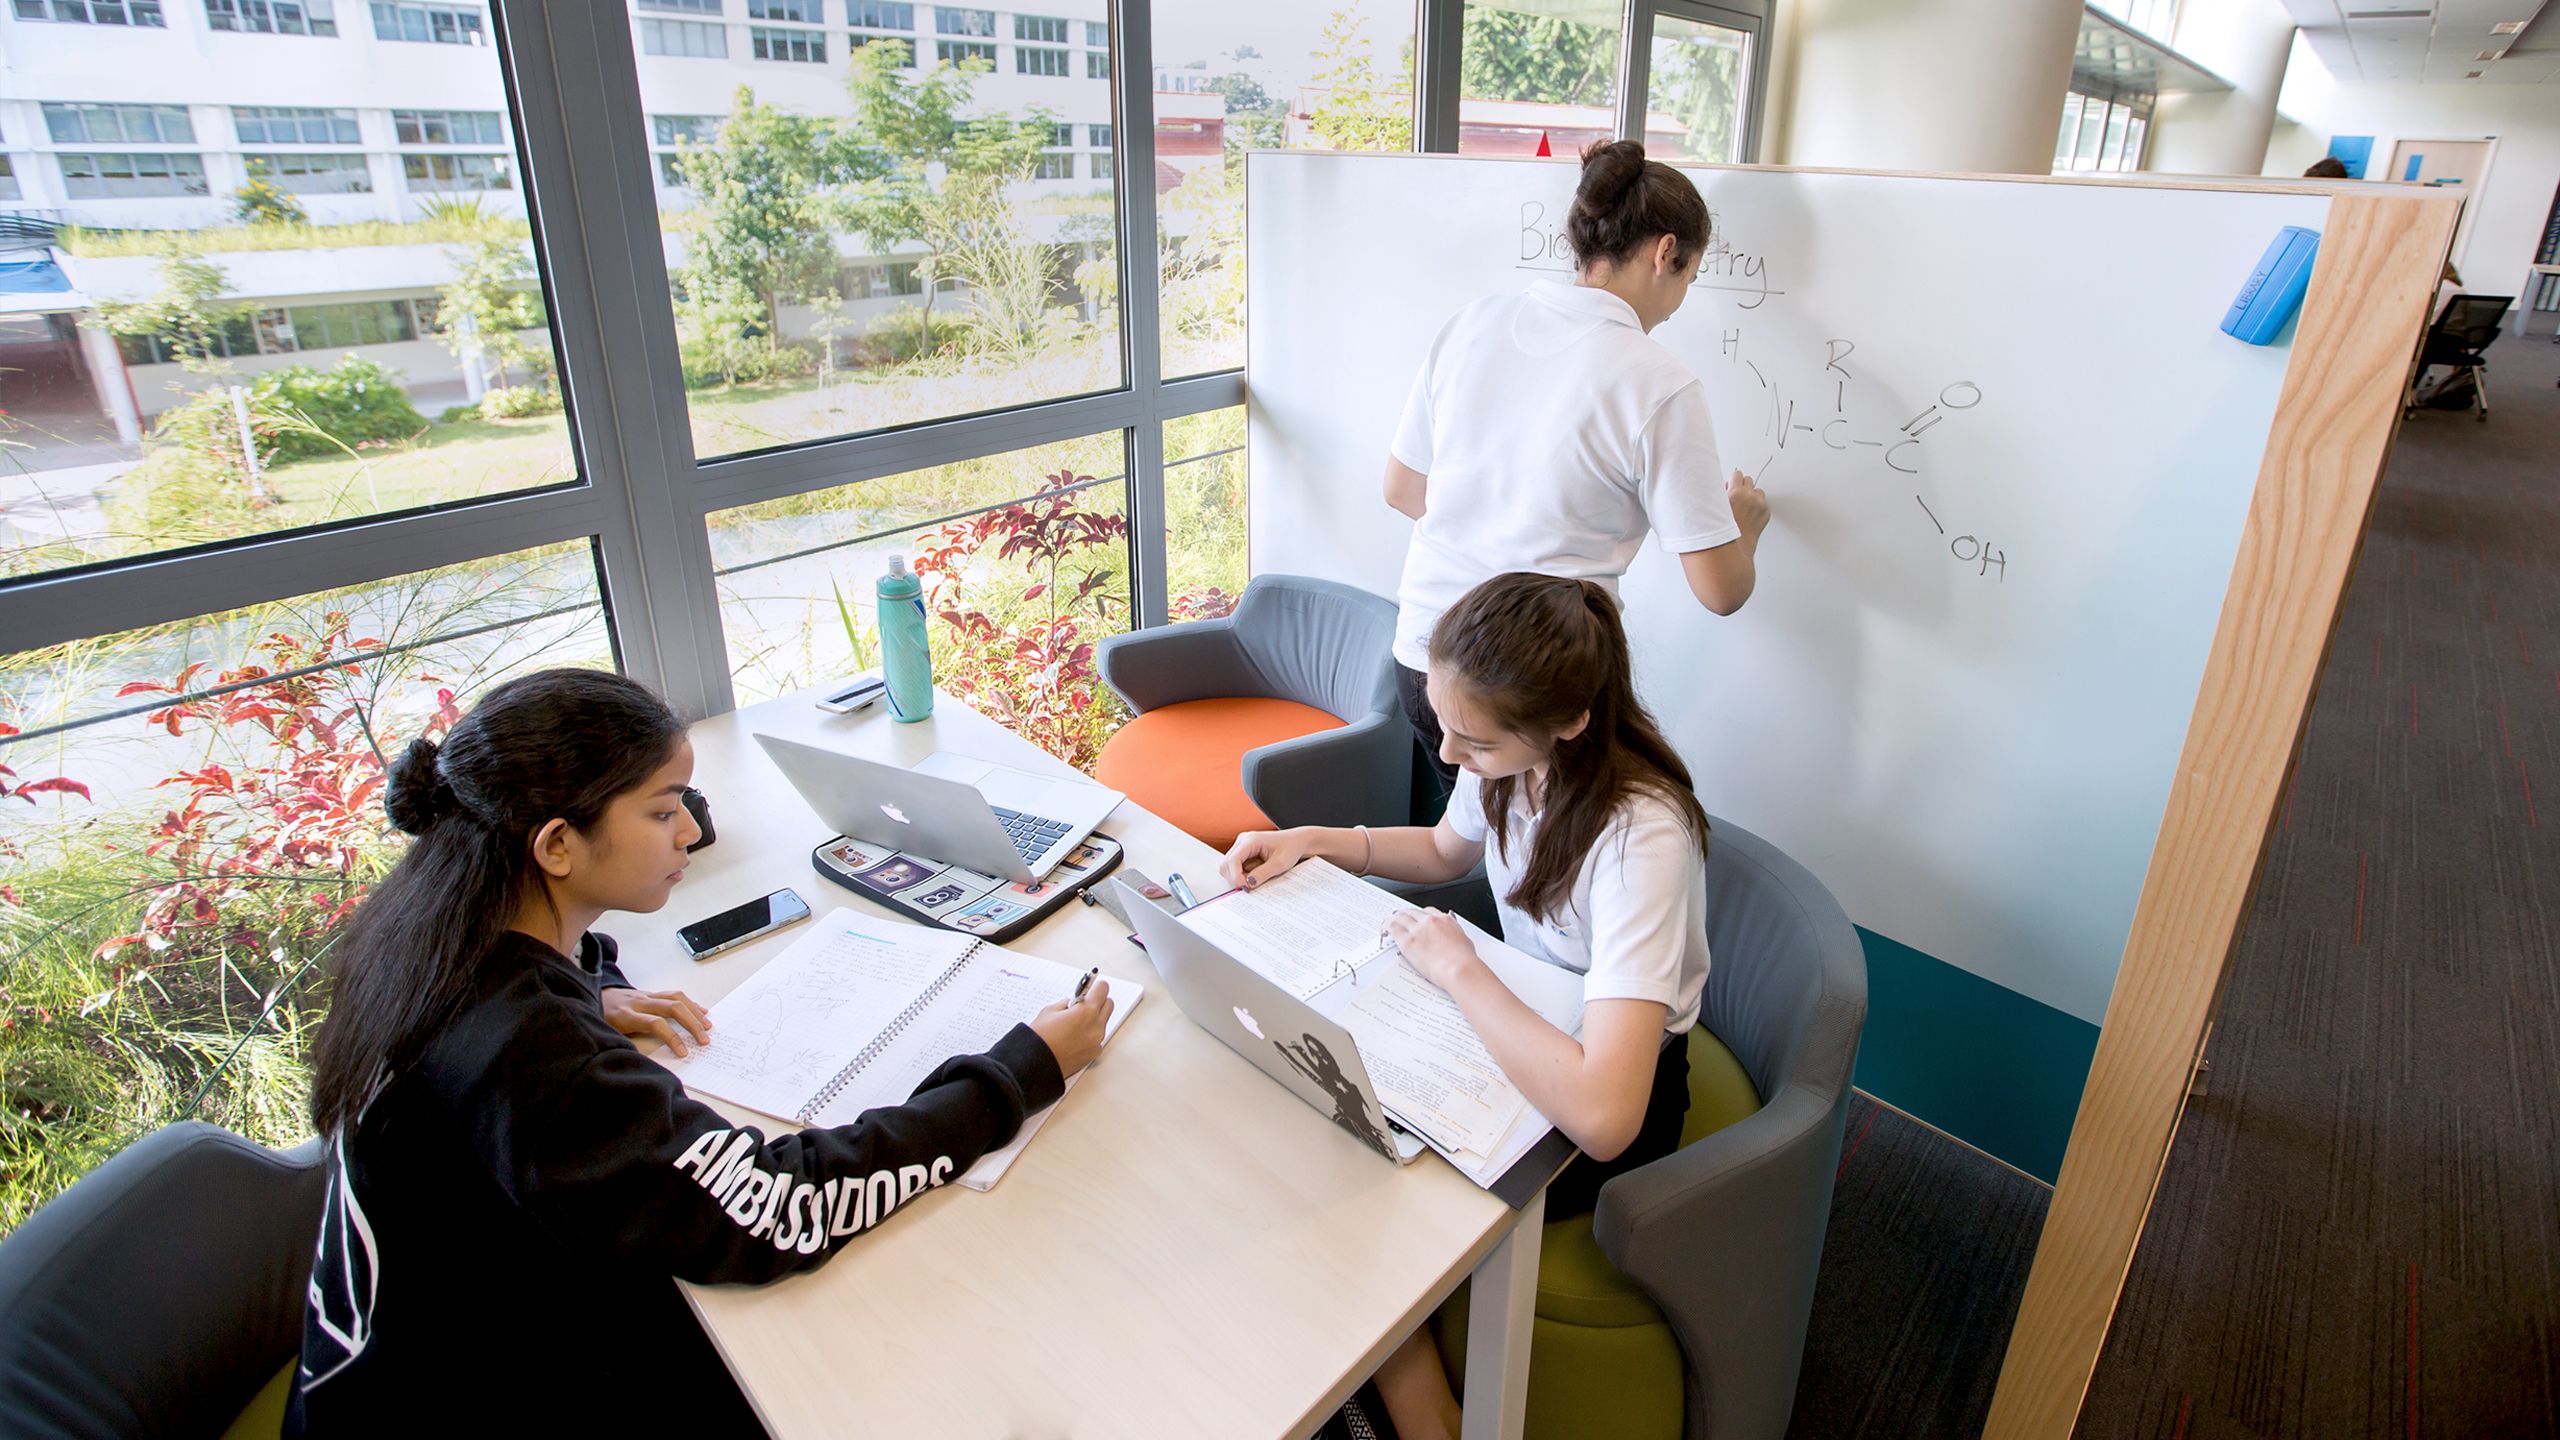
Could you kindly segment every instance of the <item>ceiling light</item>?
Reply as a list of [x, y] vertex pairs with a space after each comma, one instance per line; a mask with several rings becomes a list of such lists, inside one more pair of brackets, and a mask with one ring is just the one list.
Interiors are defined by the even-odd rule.
[[2474, 69], [2466, 72], [2463, 78], [2468, 79], [2475, 79], [2482, 78], [2484, 71]]
[[2491, 28], [2491, 33], [2499, 35], [2513, 35], [2522, 32], [2530, 21], [2509, 21], [2494, 24]]
[[2476, 60], [2485, 62], [2498, 60], [2504, 56], [2502, 51], [2481, 51], [2475, 56]]

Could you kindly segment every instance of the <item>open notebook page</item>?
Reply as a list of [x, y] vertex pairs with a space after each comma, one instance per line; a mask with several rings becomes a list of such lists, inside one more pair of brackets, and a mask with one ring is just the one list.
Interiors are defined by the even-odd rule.
[[1339, 977], [1379, 955], [1387, 919], [1411, 904], [1321, 859], [1307, 859], [1274, 880], [1253, 890], [1229, 890], [1181, 913], [1180, 919], [1197, 933], [1299, 999], [1309, 999]]
[[683, 1057], [657, 1057], [688, 1087], [781, 1119], [795, 1116], [843, 1066], [975, 942], [973, 937], [870, 917], [844, 907], [829, 914], [710, 1009], [712, 1040]]
[[[990, 945], [979, 949], [958, 977], [838, 1095], [814, 1118], [819, 1125], [846, 1124], [868, 1109], [903, 1104], [934, 1069], [952, 1056], [984, 1052], [1018, 1023], [1025, 1022], [1046, 1006], [1071, 995], [1083, 971]], [[1011, 1143], [982, 1157], [960, 1181], [981, 1191], [992, 1185], [1046, 1119], [1054, 1105], [1027, 1118]], [[1105, 1034], [1106, 1045], [1146, 993], [1135, 981], [1110, 980], [1114, 1009]], [[1071, 1091], [1080, 1075], [1068, 1079]]]

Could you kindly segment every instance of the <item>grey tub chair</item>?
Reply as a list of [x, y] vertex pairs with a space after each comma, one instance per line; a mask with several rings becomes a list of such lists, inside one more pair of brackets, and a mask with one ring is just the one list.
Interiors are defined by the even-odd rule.
[[260, 1392], [299, 1351], [307, 1282], [318, 1234], [326, 1178], [317, 1140], [282, 1154], [209, 1124], [187, 1120], [148, 1134], [90, 1173], [21, 1224], [0, 1248], [0, 1414], [16, 1437], [167, 1437], [201, 1440], [224, 1434], [254, 1397], [273, 1408], [264, 1433], [273, 1435], [282, 1413], [280, 1394]]

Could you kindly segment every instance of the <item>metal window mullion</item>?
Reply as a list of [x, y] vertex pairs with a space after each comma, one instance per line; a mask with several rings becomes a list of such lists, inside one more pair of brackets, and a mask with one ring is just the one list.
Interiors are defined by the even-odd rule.
[[1165, 383], [1157, 388], [1155, 409], [1159, 420], [1172, 420], [1244, 404], [1246, 400], [1245, 377], [1240, 369], [1193, 376]]
[[695, 485], [705, 513], [1083, 437], [1142, 424], [1147, 414], [1135, 392], [1120, 391], [876, 434], [705, 463]]
[[1622, 11], [1622, 42], [1618, 82], [1620, 89], [1617, 126], [1618, 138], [1644, 141], [1649, 107], [1650, 42], [1653, 24], [1653, 7], [1645, 0], [1627, 0]]
[[234, 544], [202, 553], [153, 556], [90, 571], [44, 576], [0, 589], [0, 632], [8, 651], [28, 650], [380, 581], [589, 535], [605, 519], [604, 506], [592, 490], [583, 486]]
[[1462, 55], [1465, 0], [1418, 0], [1415, 79], [1415, 149], [1428, 152], [1456, 153], [1460, 139], [1460, 92], [1462, 85]]
[[1116, 163], [1114, 189], [1119, 197], [1121, 298], [1124, 365], [1137, 412], [1125, 430], [1129, 477], [1127, 511], [1131, 541], [1133, 623], [1140, 628], [1164, 623], [1168, 612], [1162, 444], [1159, 225], [1154, 182], [1156, 158], [1152, 64], [1152, 0], [1115, 0], [1114, 146], [1125, 154], [1125, 163]]
[[658, 688], [677, 712], [695, 718], [733, 708], [677, 343], [629, 15], [621, 6], [546, 6], [538, 0], [493, 0], [503, 11], [518, 78], [518, 112], [545, 122], [521, 126], [533, 161], [528, 190], [551, 263], [555, 335], [560, 339], [581, 453], [604, 517], [596, 532], [620, 653], [628, 671]]

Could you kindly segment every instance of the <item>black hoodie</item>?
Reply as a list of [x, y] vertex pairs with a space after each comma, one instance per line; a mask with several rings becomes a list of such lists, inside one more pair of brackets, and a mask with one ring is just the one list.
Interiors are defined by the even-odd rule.
[[483, 967], [487, 987], [367, 1103], [350, 1135], [336, 1137], [287, 1435], [378, 1434], [459, 1425], [474, 1433], [525, 1433], [554, 1424], [597, 1433], [612, 1425], [701, 1421], [711, 1435], [753, 1425], [672, 1281], [761, 1283], [814, 1266], [915, 1195], [961, 1173], [1064, 1091], [1054, 1054], [1028, 1026], [1017, 1026], [987, 1053], [945, 1061], [902, 1106], [872, 1110], [848, 1125], [765, 1136], [689, 1098], [678, 1080], [608, 1024], [599, 991], [624, 985], [609, 938], [589, 934], [575, 964], [535, 938], [510, 932]]

